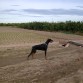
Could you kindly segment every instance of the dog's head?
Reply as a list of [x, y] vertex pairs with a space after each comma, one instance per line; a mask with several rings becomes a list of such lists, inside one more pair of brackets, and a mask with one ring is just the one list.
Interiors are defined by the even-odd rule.
[[54, 41], [51, 39], [47, 39], [47, 42], [52, 43]]

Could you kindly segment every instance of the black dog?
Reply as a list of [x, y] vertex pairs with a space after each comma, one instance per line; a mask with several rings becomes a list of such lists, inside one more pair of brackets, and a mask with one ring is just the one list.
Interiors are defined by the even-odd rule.
[[33, 57], [33, 55], [37, 52], [35, 51], [39, 50], [45, 51], [45, 59], [47, 59], [46, 55], [48, 46], [48, 44], [53, 42], [53, 40], [51, 39], [47, 39], [47, 41], [45, 43], [33, 46], [32, 49], [31, 53], [28, 55], [28, 60], [29, 58], [32, 54], [32, 59]]

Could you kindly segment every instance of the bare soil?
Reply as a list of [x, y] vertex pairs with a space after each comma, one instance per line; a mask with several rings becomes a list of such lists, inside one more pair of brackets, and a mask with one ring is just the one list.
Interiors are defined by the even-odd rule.
[[[83, 43], [83, 36], [75, 35], [71, 34], [67, 34], [54, 32], [50, 32], [36, 31], [30, 30], [18, 29], [18, 31], [25, 32], [35, 33], [35, 34], [39, 35], [44, 36], [44, 39], [42, 40], [40, 39], [36, 40], [38, 42], [34, 43], [35, 40], [30, 42], [28, 43], [21, 42], [21, 44], [16, 44], [0, 45], [0, 83], [83, 83], [83, 47], [79, 47], [71, 44], [70, 45], [69, 47], [62, 47], [61, 44], [69, 40], [72, 40], [77, 41]], [[31, 51], [31, 47], [36, 44], [42, 43], [45, 38], [51, 38], [55, 41], [51, 44], [50, 44], [47, 52], [47, 56], [48, 60], [45, 60], [44, 56], [44, 52], [40, 51], [38, 51], [35, 55], [35, 59], [31, 59], [33, 58], [31, 56], [29, 60], [27, 60], [27, 56], [30, 52]], [[5, 31], [9, 32], [8, 31], [10, 30], [11, 32], [13, 31], [17, 31], [17, 28], [11, 29], [11, 27], [6, 27], [5, 26], [4, 31], [2, 27], [1, 29], [1, 33]]]

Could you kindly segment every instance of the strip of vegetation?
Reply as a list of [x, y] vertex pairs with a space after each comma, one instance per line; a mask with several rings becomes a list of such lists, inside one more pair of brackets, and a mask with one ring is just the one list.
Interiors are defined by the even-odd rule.
[[77, 22], [67, 21], [65, 22], [60, 22], [56, 23], [56, 22], [51, 23], [47, 22], [37, 22], [23, 23], [0, 23], [0, 26], [16, 26], [20, 28], [28, 29], [35, 30], [49, 31], [59, 31], [66, 32], [75, 33], [83, 35], [83, 22]]

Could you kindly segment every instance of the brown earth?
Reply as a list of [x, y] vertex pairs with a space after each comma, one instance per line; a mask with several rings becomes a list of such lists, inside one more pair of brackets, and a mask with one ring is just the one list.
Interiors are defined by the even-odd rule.
[[[24, 31], [29, 32], [29, 31], [36, 34], [45, 36], [45, 38], [49, 38], [51, 37], [54, 41], [54, 43], [50, 44], [48, 49], [47, 56], [48, 60], [45, 60], [44, 56], [44, 52], [40, 51], [39, 50], [35, 56], [35, 60], [34, 58], [33, 60], [31, 56], [29, 61], [26, 59], [28, 54], [30, 53], [31, 47], [32, 45], [36, 44], [43, 42], [43, 41], [40, 42], [39, 40], [35, 43], [34, 44], [35, 39], [33, 42], [24, 44], [24, 43], [4, 45], [0, 45], [0, 83], [83, 83], [83, 47], [80, 47], [70, 44], [70, 46], [65, 48], [66, 47], [62, 47], [60, 44], [65, 42], [69, 40], [79, 41], [79, 42], [83, 43], [83, 36], [74, 35], [70, 34], [59, 33], [38, 31], [29, 30], [19, 29], [22, 33]], [[7, 29], [5, 28], [1, 30], [2, 32], [6, 30], [9, 31], [17, 31], [17, 28], [14, 28], [14, 30], [8, 27], [7, 28]]]

